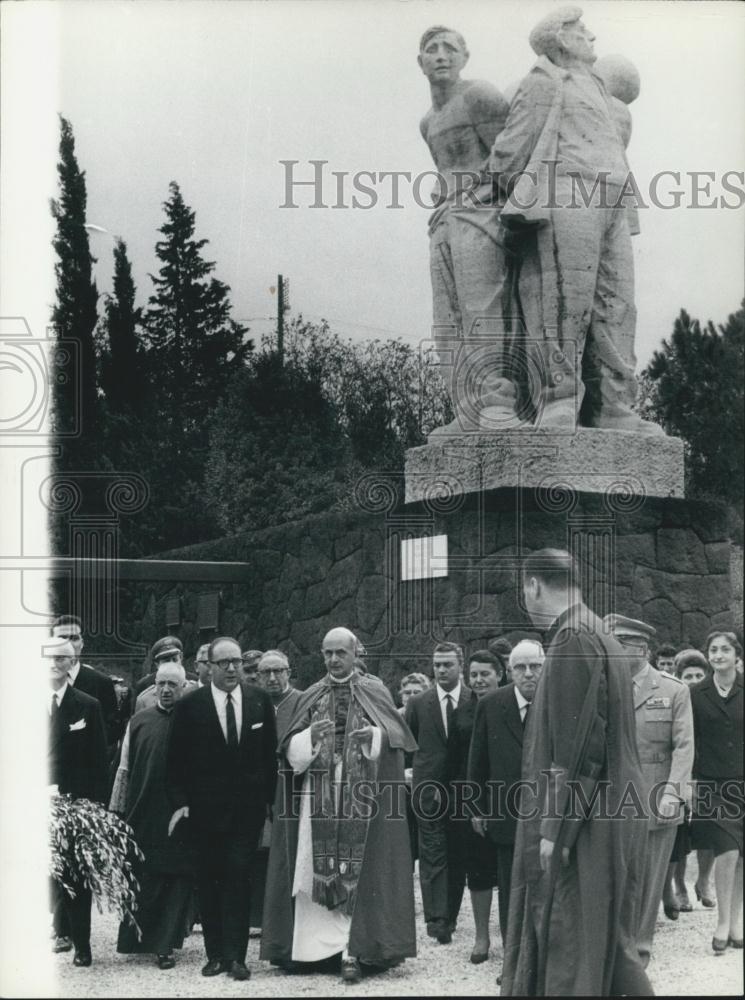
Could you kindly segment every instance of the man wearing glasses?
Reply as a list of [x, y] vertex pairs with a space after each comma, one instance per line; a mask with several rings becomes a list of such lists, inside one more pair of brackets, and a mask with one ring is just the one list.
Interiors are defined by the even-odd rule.
[[204, 687], [209, 685], [211, 676], [211, 670], [208, 658], [209, 643], [205, 643], [199, 647], [196, 654], [195, 661], [195, 668], [198, 680], [198, 687]]
[[[145, 709], [154, 707], [158, 704], [159, 696], [156, 686], [157, 671], [162, 665], [172, 663], [183, 666], [183, 649], [181, 641], [173, 636], [165, 636], [155, 641], [150, 652], [150, 658], [154, 671], [141, 680], [138, 686], [140, 692], [137, 696], [135, 704], [135, 714]], [[185, 693], [197, 686], [193, 674], [185, 673]], [[150, 683], [142, 689], [141, 685], [151, 679]]]
[[[650, 960], [656, 921], [668, 866], [678, 826], [683, 822], [685, 801], [689, 793], [694, 754], [693, 719], [689, 688], [676, 677], [655, 668], [649, 663], [650, 641], [656, 633], [651, 625], [612, 613], [603, 620], [626, 651], [633, 684], [637, 739], [644, 782], [643, 801], [650, 811], [649, 839], [644, 873], [638, 948], [645, 968]], [[678, 910], [666, 908], [666, 914], [672, 919], [678, 919]]]
[[290, 683], [290, 664], [285, 654], [279, 650], [269, 650], [261, 656], [257, 666], [257, 674], [258, 682], [271, 698], [277, 718], [277, 730], [278, 742], [282, 739], [289, 725], [296, 704], [301, 695], [300, 691], [292, 687]]
[[251, 894], [251, 866], [263, 825], [273, 803], [276, 781], [276, 715], [269, 695], [257, 686], [240, 685], [241, 648], [233, 637], [217, 637], [209, 646], [210, 684], [191, 692], [175, 705], [167, 755], [168, 790], [173, 812], [169, 826], [169, 836], [180, 822], [188, 817], [195, 840], [198, 896], [207, 960], [201, 972], [205, 977], [227, 972], [236, 980], [247, 980], [251, 974], [245, 962], [250, 928]]
[[[290, 664], [285, 654], [279, 650], [269, 650], [261, 655], [257, 663], [257, 683], [266, 691], [272, 701], [276, 715], [277, 737], [279, 744], [288, 730], [296, 705], [302, 693], [290, 685]], [[252, 933], [262, 927], [262, 920], [271, 834], [271, 820], [267, 819], [265, 823], [260, 846], [255, 855], [252, 874], [253, 890], [251, 905], [251, 923]]]
[[488, 837], [493, 846], [497, 861], [499, 921], [503, 947], [506, 939], [511, 877], [516, 828], [516, 797], [521, 776], [523, 733], [545, 658], [540, 642], [525, 639], [517, 643], [509, 655], [512, 683], [485, 696], [477, 705], [468, 765], [468, 780], [478, 785], [480, 813], [471, 821], [478, 834]]

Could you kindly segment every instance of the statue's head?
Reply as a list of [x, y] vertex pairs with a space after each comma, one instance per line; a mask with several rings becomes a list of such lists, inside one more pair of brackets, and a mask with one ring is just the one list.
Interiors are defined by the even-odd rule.
[[463, 36], [458, 32], [441, 25], [436, 25], [426, 30], [422, 36], [417, 61], [424, 74], [432, 83], [454, 81], [458, 78], [469, 57], [469, 53]]
[[582, 20], [583, 10], [576, 6], [566, 6], [553, 11], [541, 20], [533, 29], [529, 37], [529, 42], [536, 54], [546, 56], [550, 61], [560, 65], [582, 63], [593, 64], [596, 58], [593, 47], [595, 36], [587, 29]]

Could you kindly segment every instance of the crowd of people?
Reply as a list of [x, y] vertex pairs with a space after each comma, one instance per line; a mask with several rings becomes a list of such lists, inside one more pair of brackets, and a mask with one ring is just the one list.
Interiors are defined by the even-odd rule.
[[[206, 952], [202, 975], [248, 980], [247, 949], [251, 928], [261, 935], [260, 958], [292, 974], [338, 964], [343, 982], [352, 983], [417, 956], [413, 874], [417, 867], [427, 934], [445, 947], [452, 941], [467, 884], [476, 928], [470, 962], [485, 963], [491, 951], [490, 929], [497, 919], [503, 949], [502, 992], [518, 995], [652, 995], [647, 972], [660, 905], [671, 921], [692, 908], [685, 881], [686, 855], [698, 851], [697, 900], [717, 911], [711, 949], [742, 948], [743, 718], [742, 648], [734, 631], [714, 630], [698, 650], [656, 645], [653, 626], [617, 614], [598, 619], [583, 602], [573, 557], [557, 549], [528, 555], [522, 566], [523, 599], [534, 630], [468, 653], [454, 641], [435, 644], [430, 670], [405, 673], [393, 692], [366, 667], [364, 646], [348, 628], [335, 627], [322, 639], [323, 676], [303, 692], [291, 686], [291, 664], [281, 650], [242, 650], [235, 638], [220, 636], [198, 648], [190, 671], [179, 638], [167, 635], [153, 644], [144, 677], [132, 687], [82, 663], [82, 623], [68, 614], [57, 619], [43, 651], [49, 662], [50, 782], [58, 792], [99, 802], [125, 818], [139, 847], [137, 926], [122, 921], [116, 950], [153, 955], [160, 969], [171, 969], [186, 935], [200, 923]], [[74, 966], [91, 966], [91, 892], [73, 875], [73, 895], [52, 884], [53, 950], [74, 952]]]

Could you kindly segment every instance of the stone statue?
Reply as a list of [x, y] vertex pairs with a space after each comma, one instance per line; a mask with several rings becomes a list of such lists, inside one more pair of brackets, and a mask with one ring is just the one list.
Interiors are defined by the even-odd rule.
[[440, 179], [433, 195], [435, 209], [429, 224], [431, 277], [433, 290], [434, 337], [444, 379], [450, 391], [456, 420], [432, 432], [434, 437], [478, 429], [480, 411], [488, 405], [492, 413], [503, 416], [507, 427], [515, 423], [515, 388], [505, 374], [508, 368], [503, 341], [503, 297], [507, 272], [505, 253], [499, 239], [498, 209], [491, 180], [484, 172], [489, 153], [506, 120], [509, 107], [501, 93], [490, 83], [459, 78], [470, 54], [460, 33], [440, 25], [428, 29], [421, 38], [418, 63], [430, 83], [432, 106], [420, 123], [421, 132], [430, 150]]
[[532, 30], [529, 44], [540, 58], [514, 94], [506, 124], [496, 137], [488, 165], [504, 200], [500, 221], [519, 254], [518, 296], [525, 324], [529, 389], [534, 408], [533, 427], [567, 432], [577, 427], [585, 394], [582, 421], [594, 427], [650, 434], [663, 434], [659, 425], [644, 421], [630, 409], [636, 394], [634, 341], [636, 318], [630, 220], [635, 220], [625, 149], [631, 122], [626, 103], [638, 93], [638, 76], [629, 63], [617, 57], [605, 64], [606, 78], [618, 97], [610, 95], [600, 75], [595, 72], [594, 35], [583, 25], [581, 8], [572, 6], [553, 11]]

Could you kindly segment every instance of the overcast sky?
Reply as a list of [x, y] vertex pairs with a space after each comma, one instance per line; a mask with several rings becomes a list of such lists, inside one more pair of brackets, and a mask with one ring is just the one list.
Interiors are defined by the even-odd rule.
[[[152, 289], [147, 273], [155, 269], [154, 245], [170, 180], [178, 180], [187, 203], [197, 211], [197, 234], [210, 240], [208, 255], [218, 263], [217, 275], [231, 285], [236, 318], [249, 320], [255, 335], [269, 328], [275, 305], [270, 289], [279, 271], [291, 280], [291, 309], [313, 319], [327, 318], [340, 333], [355, 337], [399, 335], [414, 342], [429, 336], [431, 320], [426, 209], [416, 205], [409, 185], [402, 184], [401, 209], [390, 209], [389, 182], [379, 186], [380, 201], [374, 209], [311, 209], [312, 191], [298, 188], [296, 209], [285, 209], [285, 160], [298, 160], [297, 178], [312, 178], [311, 159], [328, 161], [324, 199], [332, 205], [336, 197], [331, 171], [426, 171], [433, 166], [417, 125], [429, 105], [429, 87], [416, 62], [420, 32], [435, 22], [462, 30], [472, 54], [463, 76], [488, 80], [504, 90], [528, 72], [535, 59], [526, 39], [532, 26], [552, 5], [546, 2], [399, 0], [232, 2], [106, 2], [63, 0], [58, 5], [59, 73], [58, 110], [73, 122], [79, 162], [87, 172], [90, 221], [127, 240], [142, 302]], [[743, 293], [743, 209], [692, 209], [688, 171], [713, 171], [718, 175], [704, 204], [723, 192], [719, 178], [727, 171], [745, 169], [743, 6], [735, 3], [614, 2], [585, 2], [585, 21], [595, 34], [597, 54], [622, 53], [635, 61], [642, 79], [641, 95], [632, 107], [634, 127], [628, 158], [643, 190], [660, 170], [680, 171], [684, 198], [680, 209], [641, 212], [642, 233], [635, 240], [639, 361], [646, 361], [683, 306], [699, 318], [720, 321], [739, 306]], [[111, 238], [99, 233], [92, 237], [101, 288], [110, 287]], [[668, 178], [659, 189], [664, 196], [676, 184]]]

